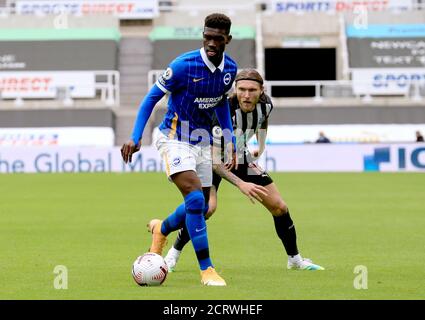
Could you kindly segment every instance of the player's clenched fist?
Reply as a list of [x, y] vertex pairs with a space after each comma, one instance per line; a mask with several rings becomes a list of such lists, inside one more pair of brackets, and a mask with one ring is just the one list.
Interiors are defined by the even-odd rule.
[[136, 145], [135, 146], [134, 141], [130, 140], [128, 142], [124, 143], [122, 147], [121, 148], [121, 154], [124, 162], [127, 163], [131, 163], [132, 159], [132, 154], [140, 150], [140, 142]]

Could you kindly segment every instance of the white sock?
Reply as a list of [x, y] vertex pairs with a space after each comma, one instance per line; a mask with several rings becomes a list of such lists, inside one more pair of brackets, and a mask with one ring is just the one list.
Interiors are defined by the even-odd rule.
[[177, 261], [179, 257], [181, 253], [182, 252], [178, 250], [173, 247], [171, 247], [167, 255], [173, 256]]
[[302, 258], [300, 254], [298, 254], [294, 256], [288, 256], [288, 260], [292, 263], [300, 263], [302, 260]]

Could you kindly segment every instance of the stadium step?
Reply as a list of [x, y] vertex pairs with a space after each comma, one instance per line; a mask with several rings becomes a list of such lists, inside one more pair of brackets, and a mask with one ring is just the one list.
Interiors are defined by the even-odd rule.
[[[124, 36], [120, 42], [119, 58], [120, 84], [120, 111], [128, 110], [125, 112], [118, 112], [116, 119], [116, 144], [119, 145], [126, 141], [130, 135], [129, 128], [132, 128], [135, 116], [141, 100], [147, 92], [147, 78], [148, 72], [152, 69], [153, 53], [153, 47], [147, 35], [141, 36]], [[151, 141], [148, 135], [144, 141]], [[146, 130], [147, 133], [150, 134], [150, 130]]]

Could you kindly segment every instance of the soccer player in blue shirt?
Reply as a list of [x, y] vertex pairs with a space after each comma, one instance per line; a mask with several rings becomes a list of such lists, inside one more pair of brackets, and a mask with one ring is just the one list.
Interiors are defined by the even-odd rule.
[[151, 89], [142, 102], [136, 119], [131, 139], [121, 147], [121, 153], [125, 163], [131, 162], [132, 154], [139, 150], [143, 131], [155, 105], [166, 93], [170, 93], [167, 112], [160, 126], [161, 133], [154, 142], [165, 163], [167, 175], [180, 191], [184, 199], [183, 203], [163, 221], [156, 219], [150, 221], [148, 227], [153, 236], [150, 251], [161, 255], [169, 233], [186, 225], [198, 260], [201, 272], [201, 283], [210, 286], [226, 286], [225, 280], [217, 274], [210, 258], [206, 225], [204, 215], [208, 210], [210, 188], [212, 184], [211, 133], [211, 125], [214, 112], [223, 130], [228, 132], [226, 140], [230, 145], [235, 145], [229, 107], [226, 95], [231, 89], [237, 70], [237, 64], [224, 53], [225, 47], [233, 38], [230, 34], [231, 20], [225, 15], [216, 13], [205, 17], [203, 36], [203, 45], [201, 49], [182, 54], [173, 61]]

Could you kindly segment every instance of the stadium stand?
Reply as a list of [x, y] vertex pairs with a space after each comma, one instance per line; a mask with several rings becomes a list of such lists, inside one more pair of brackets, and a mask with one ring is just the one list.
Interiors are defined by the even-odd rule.
[[[421, 103], [423, 92], [422, 86], [414, 87], [421, 82], [411, 82], [409, 89], [401, 94], [382, 95], [355, 92], [351, 76], [353, 66], [350, 59], [352, 55], [347, 38], [347, 29], [361, 15], [348, 5], [351, 1], [346, 1], [344, 6], [325, 8], [302, 5], [304, 3], [317, 4], [321, 1], [274, 1], [259, 5], [251, 2], [254, 12], [234, 15], [236, 26], [238, 17], [250, 17], [243, 22], [255, 28], [256, 34], [255, 49], [251, 51], [255, 58], [255, 67], [263, 71], [267, 80], [266, 89], [273, 96], [276, 108], [271, 124], [276, 125], [306, 125], [319, 124], [323, 125], [377, 124], [415, 124], [424, 122]], [[425, 21], [423, 11], [419, 11], [414, 2], [407, 1], [397, 3], [401, 6], [389, 7], [394, 3], [388, 2], [388, 6], [368, 7], [367, 18], [369, 24], [391, 24], [395, 26], [404, 23], [413, 23], [420, 24]], [[200, 9], [193, 3], [195, 12], [184, 19], [178, 19], [178, 12], [190, 9], [185, 1], [186, 6], [175, 10], [174, 14], [163, 15], [153, 22], [159, 25], [182, 26], [193, 26]], [[162, 68], [151, 71], [148, 83], [152, 84]], [[157, 125], [162, 117], [160, 110], [155, 116], [153, 127]], [[224, 6], [222, 11], [226, 13], [226, 5], [219, 3]], [[408, 10], [403, 5], [412, 4]], [[155, 50], [156, 61], [161, 52], [157, 55]], [[328, 4], [337, 3], [331, 0]]]
[[[59, 16], [28, 17], [23, 15], [11, 15], [6, 18], [0, 19], [0, 37], [1, 45], [0, 50], [1, 62], [0, 69], [2, 73], [1, 86], [3, 99], [57, 98], [60, 93], [60, 89], [69, 90], [69, 98], [95, 98], [98, 94], [102, 96], [102, 101], [111, 104], [119, 103], [117, 57], [120, 37], [118, 20], [110, 16], [105, 16], [94, 21], [86, 17], [67, 17], [63, 19]], [[113, 101], [106, 100], [106, 92], [108, 96]], [[111, 84], [111, 92], [107, 89]], [[113, 83], [109, 78], [115, 78]]]

